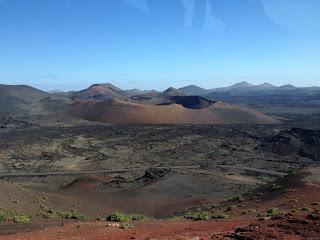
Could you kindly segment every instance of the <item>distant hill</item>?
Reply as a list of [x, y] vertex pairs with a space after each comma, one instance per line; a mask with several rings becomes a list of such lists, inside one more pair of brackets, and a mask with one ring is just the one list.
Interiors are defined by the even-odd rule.
[[171, 87], [170, 87], [162, 93], [167, 96], [181, 96], [185, 95], [183, 92], [175, 88]]
[[297, 87], [293, 85], [289, 84], [284, 85], [280, 86], [276, 86], [267, 82], [262, 84], [254, 85], [245, 81], [240, 82], [230, 86], [210, 89], [204, 89], [199, 87], [195, 85], [191, 85], [178, 89], [181, 92], [185, 95], [194, 96], [207, 96], [211, 94], [216, 93], [223, 94], [223, 93], [232, 95], [239, 94], [243, 95], [249, 93], [247, 94], [266, 93], [292, 93], [295, 91], [301, 93], [306, 93], [306, 94], [318, 91], [320, 91], [320, 87]]
[[279, 95], [286, 94], [284, 95], [293, 94], [305, 94], [314, 93], [320, 91], [320, 87], [295, 87], [294, 85], [286, 84], [288, 85], [276, 86], [269, 83], [265, 83], [257, 85], [254, 85], [244, 81], [230, 86], [228, 87], [219, 88], [215, 88], [207, 91], [209, 92], [203, 96], [205, 96], [210, 98], [211, 96], [224, 94], [233, 95], [243, 95], [250, 94], [248, 95], [257, 94], [281, 94]]
[[238, 83], [237, 83], [228, 87], [218, 88], [216, 88], [209, 91], [212, 92], [243, 92], [260, 91], [264, 91], [273, 90], [277, 89], [277, 87], [273, 85], [268, 83], [264, 83], [259, 85], [253, 85], [245, 81], [242, 82]]
[[[25, 127], [25, 123], [36, 124], [52, 124], [69, 122], [72, 117], [68, 112], [69, 106], [72, 102], [67, 93], [58, 93], [50, 94], [32, 87], [23, 85], [0, 85], [0, 119], [12, 119], [13, 124], [17, 124], [21, 127]], [[19, 124], [20, 119], [23, 123]]]
[[209, 92], [221, 92], [238, 91], [246, 91], [253, 87], [253, 85], [247, 82], [243, 81], [244, 82], [237, 83], [228, 87], [217, 88], [209, 90]]
[[251, 90], [257, 91], [270, 90], [274, 90], [278, 89], [278, 87], [269, 83], [262, 83], [264, 84], [256, 85], [251, 87]]
[[203, 88], [199, 87], [195, 85], [188, 85], [190, 86], [186, 86], [178, 89], [178, 90], [186, 95], [193, 96], [200, 96], [205, 94], [209, 92], [209, 91]]
[[239, 123], [256, 124], [272, 124], [279, 122], [275, 119], [253, 110], [232, 105], [226, 103], [216, 102], [205, 108], [199, 109], [194, 109], [185, 107], [179, 104], [160, 105], [156, 106], [147, 104], [142, 104], [134, 103], [119, 99], [110, 99], [102, 102], [84, 102], [75, 104], [71, 110], [71, 115], [93, 121], [99, 121], [112, 124], [125, 124], [129, 123], [140, 124], [174, 124], [231, 124]]
[[278, 115], [280, 108], [282, 113], [307, 108], [311, 109], [320, 105], [320, 88], [316, 87], [299, 88], [289, 84], [278, 87], [268, 83], [254, 85], [247, 82], [241, 82], [227, 87], [208, 90], [192, 85], [178, 89], [171, 87], [161, 93], [154, 90], [148, 91], [137, 89], [123, 90], [109, 83], [101, 84], [95, 84], [81, 91], [67, 92], [55, 91], [51, 94], [25, 85], [0, 85], [0, 116], [11, 117], [39, 119], [61, 122], [64, 118], [67, 122], [73, 116], [83, 119], [113, 123], [165, 123], [204, 124], [257, 123], [277, 123], [277, 120], [262, 113]]
[[49, 94], [40, 90], [34, 88], [29, 86], [23, 85], [0, 85], [0, 115], [4, 115], [17, 114], [24, 115], [28, 113], [30, 105], [43, 99], [49, 96]]
[[52, 90], [48, 91], [48, 93], [53, 94], [57, 94], [64, 93], [64, 91], [57, 89]]
[[0, 96], [3, 97], [7, 97], [16, 98], [27, 103], [31, 103], [37, 101], [38, 101], [48, 96], [49, 96], [49, 94], [45, 92], [29, 86], [25, 85], [4, 85], [0, 84]]
[[127, 90], [124, 90], [117, 87], [110, 83], [104, 83], [102, 84], [96, 84], [92, 85], [88, 88], [80, 91], [74, 92], [70, 97], [74, 100], [81, 100], [79, 101], [88, 100], [103, 101], [108, 99], [117, 98], [127, 97], [145, 94], [149, 93], [154, 91], [145, 90], [141, 90], [136, 88]]
[[253, 85], [247, 82], [241, 82], [228, 87], [218, 88], [208, 90], [209, 93], [205, 94], [206, 97], [215, 95], [216, 93], [220, 94], [238, 95], [238, 94], [242, 95], [251, 94], [249, 95], [256, 94], [281, 94], [279, 95], [286, 94], [284, 95], [293, 94], [310, 94], [320, 91], [320, 87], [296, 87], [293, 85], [289, 84], [280, 86], [276, 86], [269, 83], [265, 83], [257, 85]]
[[294, 87], [296, 86], [289, 84], [285, 84], [287, 85], [283, 85], [278, 88], [280, 90], [294, 90], [298, 87]]
[[109, 83], [104, 83], [106, 84], [95, 84], [84, 90], [76, 92], [72, 95], [72, 99], [77, 100], [92, 100], [101, 101], [113, 98], [122, 97], [128, 96], [128, 92], [125, 91]]
[[147, 91], [142, 90], [136, 88], [132, 89], [126, 90], [127, 94], [130, 95], [134, 96], [135, 95], [140, 95], [146, 93]]

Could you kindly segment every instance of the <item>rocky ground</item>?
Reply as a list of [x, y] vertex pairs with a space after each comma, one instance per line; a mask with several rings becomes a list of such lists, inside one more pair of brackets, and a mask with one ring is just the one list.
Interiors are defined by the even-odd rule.
[[[0, 129], [0, 190], [0, 215], [10, 214], [20, 218], [25, 215], [29, 220], [29, 224], [21, 224], [3, 220], [0, 224], [0, 239], [233, 239], [318, 239], [318, 215], [320, 198], [318, 185], [320, 133], [316, 128], [301, 128], [289, 125], [227, 125], [109, 125], [93, 123], [81, 123], [57, 126], [26, 125], [22, 122], [5, 119], [5, 125], [12, 127]], [[140, 222], [130, 222], [126, 225], [111, 225], [103, 219], [115, 210], [128, 214], [142, 214], [147, 216], [148, 220]], [[85, 221], [65, 219], [71, 214], [79, 214], [85, 216]], [[200, 218], [208, 221], [193, 221]], [[20, 124], [18, 128], [14, 124]]]

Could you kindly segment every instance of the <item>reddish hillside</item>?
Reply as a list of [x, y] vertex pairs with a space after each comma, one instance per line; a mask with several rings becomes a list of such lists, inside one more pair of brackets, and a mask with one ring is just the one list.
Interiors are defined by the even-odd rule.
[[99, 121], [109, 123], [118, 123], [122, 124], [127, 123], [150, 124], [176, 123], [181, 124], [231, 124], [238, 123], [273, 124], [278, 122], [277, 120], [256, 111], [224, 103], [217, 102], [207, 108], [199, 109], [194, 109], [186, 108], [179, 104], [175, 104], [156, 106], [134, 103], [118, 99], [112, 99], [101, 102], [84, 102], [76, 104], [73, 106], [71, 111], [74, 116], [86, 119], [92, 121]]
[[130, 94], [125, 91], [120, 89], [111, 84], [94, 84], [88, 88], [73, 94], [72, 98], [76, 100], [85, 100], [94, 99], [98, 101], [102, 101], [107, 99], [126, 96]]

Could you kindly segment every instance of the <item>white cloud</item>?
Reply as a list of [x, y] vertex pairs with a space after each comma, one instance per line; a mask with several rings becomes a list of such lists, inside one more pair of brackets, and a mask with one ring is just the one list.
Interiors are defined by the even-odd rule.
[[204, 25], [204, 29], [206, 32], [210, 32], [221, 33], [224, 31], [225, 27], [224, 23], [219, 19], [213, 16], [212, 10], [211, 1], [208, 1], [206, 12]]
[[185, 11], [185, 26], [188, 27], [192, 27], [193, 17], [194, 0], [181, 0], [181, 1], [184, 5], [186, 13]]

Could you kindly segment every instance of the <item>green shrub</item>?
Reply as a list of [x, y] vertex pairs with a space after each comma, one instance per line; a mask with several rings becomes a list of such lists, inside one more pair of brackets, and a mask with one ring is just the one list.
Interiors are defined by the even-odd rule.
[[0, 208], [0, 222], [10, 222], [19, 223], [23, 223], [25, 224], [30, 222], [30, 218], [25, 215], [9, 210], [8, 210], [4, 208]]
[[113, 213], [107, 217], [106, 218], [107, 221], [118, 222], [126, 222], [130, 220], [130, 218], [124, 214], [119, 212], [115, 212]]
[[303, 211], [311, 212], [312, 210], [313, 209], [306, 207], [301, 208], [302, 212]]
[[70, 210], [72, 211], [62, 212], [62, 217], [66, 219], [70, 219], [85, 220], [87, 219], [84, 215], [75, 210]]
[[244, 197], [241, 195], [237, 195], [239, 196], [236, 196], [233, 200], [237, 202], [241, 203], [245, 201]]
[[21, 223], [26, 224], [30, 222], [30, 218], [24, 215], [17, 214], [19, 215], [14, 215], [12, 219], [13, 222], [17, 223]]
[[115, 212], [110, 215], [106, 217], [107, 222], [108, 221], [117, 222], [137, 221], [142, 221], [148, 218], [144, 215], [136, 214], [126, 215], [122, 213], [118, 212]]
[[274, 207], [270, 208], [266, 211], [266, 216], [269, 217], [273, 217], [279, 214], [279, 209]]
[[226, 211], [231, 211], [237, 209], [237, 205], [231, 205], [227, 207]]
[[187, 219], [198, 220], [196, 221], [201, 220], [209, 220], [209, 216], [208, 212], [194, 212], [188, 211], [184, 214], [184, 218]]
[[144, 215], [134, 214], [132, 214], [128, 216], [130, 220], [135, 221], [142, 221], [147, 219], [148, 218]]
[[216, 213], [212, 215], [212, 218], [215, 219], [227, 219], [230, 217], [226, 214], [222, 213]]
[[41, 205], [45, 205], [47, 203], [48, 199], [48, 197], [47, 197], [42, 194], [41, 194], [37, 196], [36, 197], [37, 202]]
[[184, 216], [171, 216], [165, 219], [168, 220], [175, 221], [179, 220], [183, 220], [184, 218]]
[[320, 220], [320, 215], [315, 212], [313, 213], [311, 213], [307, 215], [307, 218], [311, 220]]
[[38, 215], [44, 218], [52, 219], [57, 218], [60, 216], [58, 213], [53, 210], [49, 209], [50, 210], [41, 211]]
[[[299, 213], [300, 211], [300, 209], [296, 208], [297, 209], [292, 209], [291, 212], [294, 213]], [[302, 209], [301, 208], [301, 210], [302, 210]], [[304, 211], [304, 210], [303, 209], [303, 211]]]
[[86, 220], [87, 218], [82, 214], [75, 210], [65, 211], [57, 211], [50, 209], [46, 209], [37, 214], [42, 217], [45, 218], [51, 219], [58, 218], [70, 219], [82, 220]]

